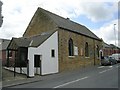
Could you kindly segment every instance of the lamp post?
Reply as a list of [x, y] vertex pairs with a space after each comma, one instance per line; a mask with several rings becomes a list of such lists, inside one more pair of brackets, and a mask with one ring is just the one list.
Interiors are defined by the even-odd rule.
[[[115, 31], [115, 26], [116, 24], [114, 24], [115, 46], [116, 47], [116, 31]], [[116, 52], [116, 50], [115, 51], [114, 53]], [[115, 48], [116, 49], [116, 48]]]

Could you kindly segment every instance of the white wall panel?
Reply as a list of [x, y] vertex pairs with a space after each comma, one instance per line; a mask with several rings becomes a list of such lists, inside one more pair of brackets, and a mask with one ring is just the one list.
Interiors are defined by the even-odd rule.
[[[31, 47], [28, 48], [28, 52], [29, 66], [29, 76], [34, 76], [34, 71], [35, 73], [34, 69], [35, 71], [34, 66], [34, 55], [38, 54], [36, 55], [42, 55], [41, 66], [41, 74], [44, 75], [48, 74], [57, 73], [58, 71], [58, 32], [56, 31], [55, 33], [50, 36], [47, 40], [38, 47], [37, 48]], [[54, 49], [55, 51], [55, 57], [51, 57], [51, 50]]]

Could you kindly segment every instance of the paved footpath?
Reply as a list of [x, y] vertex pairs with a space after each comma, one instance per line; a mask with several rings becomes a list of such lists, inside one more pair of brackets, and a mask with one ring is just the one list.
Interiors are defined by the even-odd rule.
[[[28, 78], [24, 75], [17, 74], [16, 77], [13, 77], [13, 72], [10, 72], [5, 70], [2, 72], [4, 72], [3, 75], [4, 77], [2, 83], [2, 87], [10, 87], [20, 85], [31, 83], [37, 82], [50, 79], [53, 78], [53, 80], [56, 76], [56, 78], [59, 77], [66, 75], [68, 75], [75, 72], [78, 72], [80, 70], [68, 71], [59, 73], [50, 75], [42, 76], [37, 75], [33, 78]], [[92, 68], [91, 69], [96, 67], [98, 66], [89, 66], [91, 67], [81, 68], [81, 71], [86, 69], [87, 71], [88, 68]], [[7, 73], [9, 72], [9, 74]]]
[[[25, 79], [27, 77], [25, 75], [19, 74], [16, 73], [16, 77], [14, 77], [14, 72], [7, 70], [3, 68], [2, 69], [2, 85], [5, 86], [6, 85], [11, 85], [12, 83], [12, 82]], [[9, 84], [9, 83], [10, 83], [11, 84]]]
[[[41, 81], [41, 83], [45, 84], [46, 85], [44, 85], [41, 86], [45, 86], [47, 85], [44, 82], [52, 81], [50, 80], [55, 81], [53, 80], [57, 79], [55, 80], [60, 79], [59, 81], [64, 81], [63, 79], [68, 77], [70, 76], [74, 77], [73, 79], [77, 80], [75, 79], [78, 77], [82, 77], [87, 75], [89, 71], [89, 75], [91, 76], [98, 75], [94, 72], [99, 72], [100, 76], [101, 75], [106, 71], [104, 70], [110, 70], [114, 67], [117, 67], [117, 65], [113, 65], [115, 66], [104, 66], [106, 67], [102, 66], [93, 66], [85, 68], [84, 68], [77, 70], [65, 72], [60, 73], [51, 75], [41, 76], [36, 76], [33, 78], [27, 78], [16, 80], [18, 79], [11, 81], [4, 81], [3, 83], [3, 87], [18, 87], [16, 86], [20, 87], [25, 85], [27, 86], [31, 85], [32, 87], [32, 84], [36, 83], [37, 84], [40, 86], [39, 82], [40, 83]], [[71, 80], [72, 79], [73, 78], [67, 79], [73, 82], [71, 83], [76, 82]], [[65, 84], [66, 86], [66, 81], [64, 82]], [[62, 86], [64, 85], [63, 83]], [[79, 80], [81, 80], [80, 78]], [[60, 83], [62, 82], [58, 82]], [[60, 85], [61, 87], [61, 84]]]

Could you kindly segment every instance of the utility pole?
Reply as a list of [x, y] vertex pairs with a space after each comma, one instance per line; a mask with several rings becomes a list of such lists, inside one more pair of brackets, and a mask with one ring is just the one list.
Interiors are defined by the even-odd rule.
[[[114, 24], [115, 46], [116, 47], [116, 30], [115, 30], [115, 26], [116, 24]], [[115, 51], [114, 53], [116, 52], [116, 50]], [[116, 49], [116, 48], [115, 48]]]
[[117, 24], [114, 24], [114, 29], [115, 41], [115, 46], [116, 44], [116, 34], [115, 25]]

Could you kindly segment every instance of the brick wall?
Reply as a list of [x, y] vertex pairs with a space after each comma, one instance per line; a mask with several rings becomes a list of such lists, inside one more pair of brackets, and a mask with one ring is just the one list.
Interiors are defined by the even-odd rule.
[[[99, 64], [98, 55], [97, 57], [96, 49], [96, 45], [100, 46], [98, 47], [101, 48], [101, 42], [87, 37], [79, 34], [74, 33], [64, 30], [59, 30], [59, 66], [60, 71], [70, 70], [73, 69], [80, 68], [92, 65], [94, 65], [94, 61], [95, 59], [95, 64]], [[69, 57], [68, 44], [68, 42], [71, 37], [73, 41], [73, 42], [76, 47], [78, 47], [78, 54], [77, 56]], [[85, 57], [85, 43], [88, 42], [89, 46], [89, 57]], [[81, 50], [83, 53], [83, 55], [81, 55]], [[95, 50], [95, 54], [94, 52]]]
[[56, 26], [57, 28], [56, 24], [51, 20], [53, 19], [50, 19], [47, 15], [42, 12], [38, 10], [37, 12], [36, 10], [36, 12], [32, 19], [25, 32], [23, 36], [26, 37], [28, 37], [40, 34], [47, 31], [51, 31], [55, 30]]
[[109, 56], [116, 53], [120, 53], [119, 49], [117, 50], [113, 48], [103, 48], [103, 55], [105, 56]]
[[2, 51], [2, 65], [5, 65], [6, 63], [7, 58], [6, 57], [6, 50]]
[[[6, 50], [3, 50], [2, 53], [2, 64], [3, 66], [7, 65], [7, 57]], [[9, 57], [9, 66], [13, 66], [15, 57], [15, 53], [16, 52], [12, 51], [12, 57]]]

